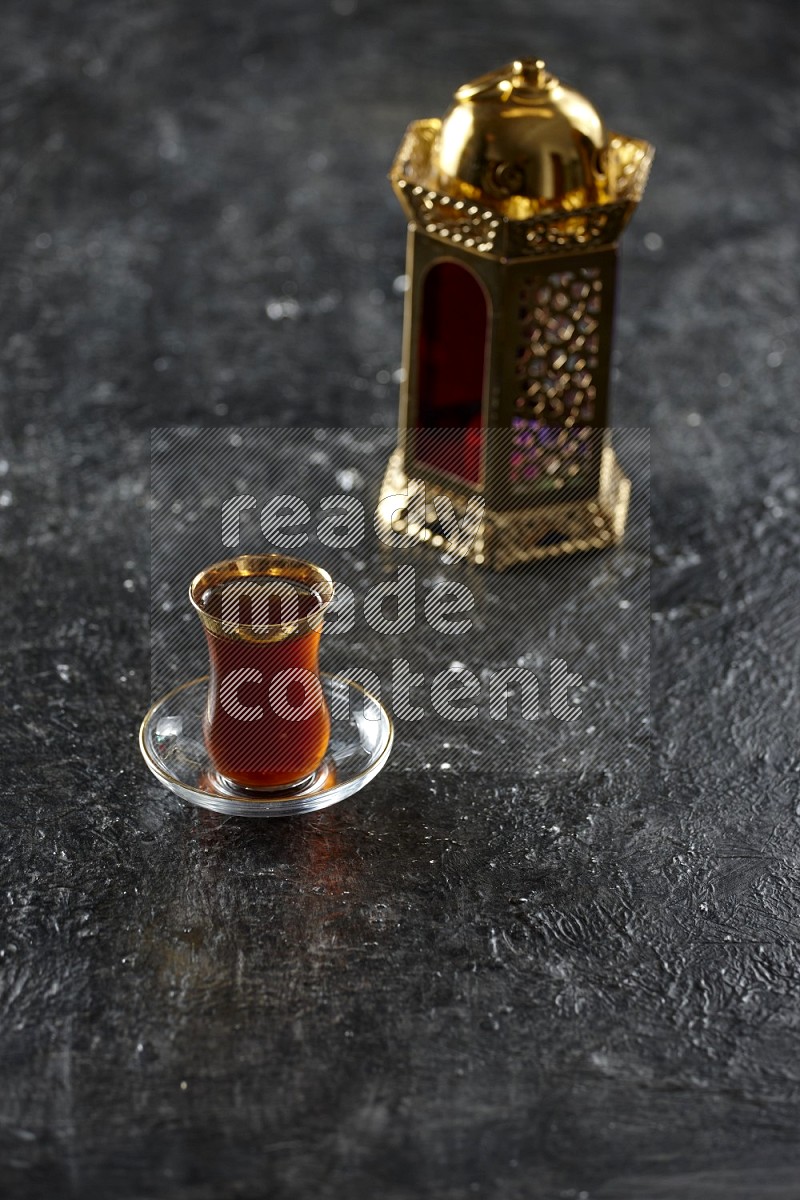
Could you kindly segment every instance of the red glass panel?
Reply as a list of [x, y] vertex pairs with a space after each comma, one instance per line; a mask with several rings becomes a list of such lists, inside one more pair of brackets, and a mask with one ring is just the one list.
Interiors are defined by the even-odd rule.
[[423, 289], [418, 365], [418, 406], [416, 442], [416, 459], [472, 483], [480, 481], [485, 361], [488, 317], [487, 299], [481, 284], [471, 271], [458, 263], [448, 261], [435, 264], [427, 273]]

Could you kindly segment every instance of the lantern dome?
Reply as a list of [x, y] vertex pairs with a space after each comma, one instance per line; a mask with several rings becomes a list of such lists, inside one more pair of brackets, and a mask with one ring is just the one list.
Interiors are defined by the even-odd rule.
[[608, 139], [603, 121], [591, 102], [548, 72], [542, 59], [520, 59], [459, 88], [443, 120], [436, 143], [432, 148], [431, 163], [440, 190], [489, 206], [514, 219], [524, 219], [538, 212], [556, 209], [569, 210], [604, 202], [608, 197], [606, 152]]
[[410, 123], [391, 168], [390, 179], [410, 220], [428, 233], [475, 252], [510, 259], [557, 253], [570, 246], [583, 249], [615, 244], [645, 191], [654, 149], [648, 142], [607, 130], [595, 107], [580, 93], [556, 80], [540, 59], [520, 59], [459, 88], [444, 118], [426, 118]]

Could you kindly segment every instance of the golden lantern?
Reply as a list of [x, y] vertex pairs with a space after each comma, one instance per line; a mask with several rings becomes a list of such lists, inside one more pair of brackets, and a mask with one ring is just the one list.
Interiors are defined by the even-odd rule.
[[408, 128], [389, 176], [409, 220], [402, 390], [398, 445], [387, 466], [378, 509], [379, 522], [408, 537], [441, 546], [444, 541], [436, 500], [446, 495], [459, 519], [473, 496], [483, 498], [481, 525], [468, 550], [469, 559], [501, 570], [517, 563], [614, 544], [624, 532], [630, 487], [617, 462], [608, 432], [608, 383], [618, 239], [641, 198], [654, 154], [649, 143], [608, 132], [591, 102], [553, 77], [541, 60], [524, 59], [459, 88], [445, 118], [416, 121]]

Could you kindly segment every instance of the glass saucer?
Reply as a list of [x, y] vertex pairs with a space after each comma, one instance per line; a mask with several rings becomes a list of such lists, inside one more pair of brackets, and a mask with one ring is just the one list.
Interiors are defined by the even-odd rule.
[[333, 712], [347, 711], [347, 718], [334, 718], [327, 756], [310, 781], [267, 794], [233, 787], [218, 776], [204, 744], [202, 725], [207, 696], [208, 675], [182, 684], [156, 702], [147, 713], [140, 728], [139, 744], [147, 766], [165, 787], [195, 806], [229, 815], [266, 818], [305, 814], [330, 806], [363, 789], [381, 770], [389, 758], [394, 733], [390, 717], [378, 700], [352, 680], [322, 674], [321, 678]]

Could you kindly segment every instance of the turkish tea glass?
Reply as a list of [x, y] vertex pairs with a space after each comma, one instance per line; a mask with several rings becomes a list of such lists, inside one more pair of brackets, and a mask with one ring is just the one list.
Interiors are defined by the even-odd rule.
[[189, 597], [202, 622], [209, 649], [210, 671], [206, 711], [203, 724], [205, 743], [221, 786], [237, 792], [266, 793], [304, 787], [313, 779], [325, 756], [331, 732], [330, 716], [320, 677], [318, 657], [323, 618], [335, 591], [328, 572], [309, 562], [277, 554], [244, 555], [213, 564], [198, 574], [190, 585]]

